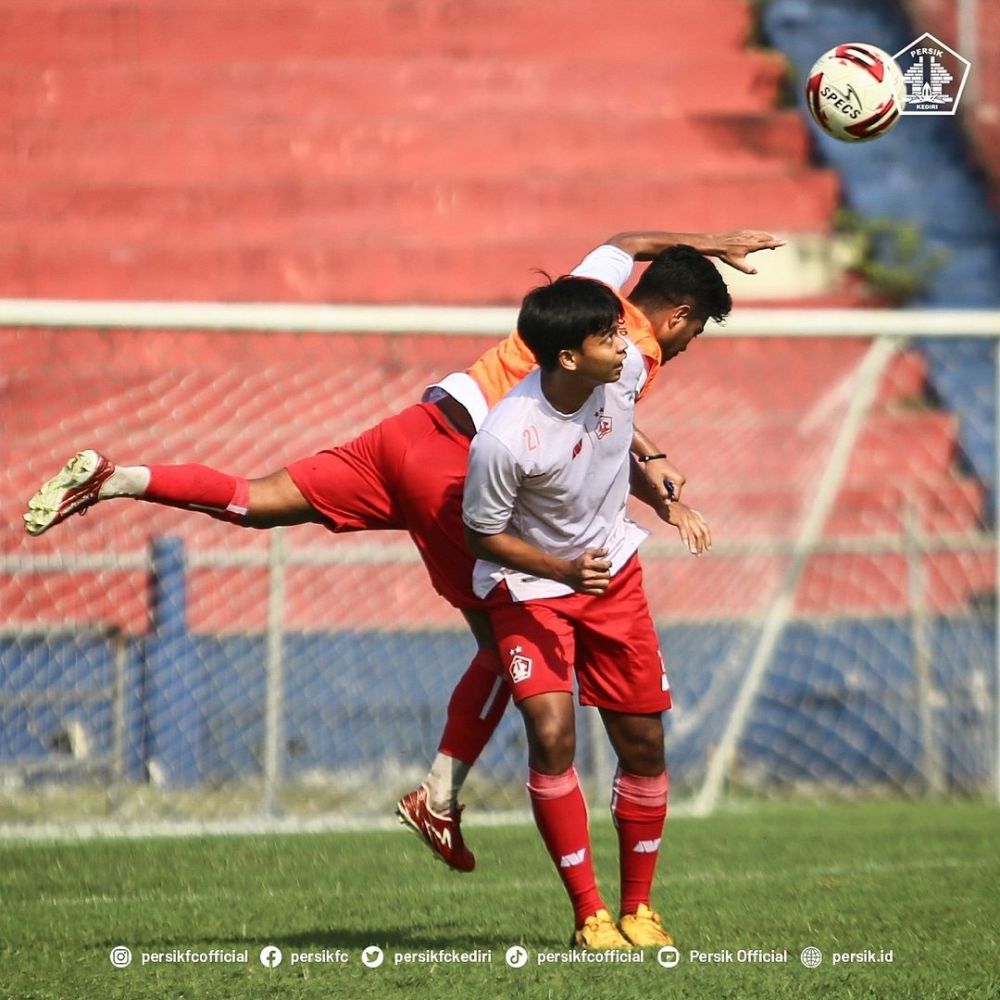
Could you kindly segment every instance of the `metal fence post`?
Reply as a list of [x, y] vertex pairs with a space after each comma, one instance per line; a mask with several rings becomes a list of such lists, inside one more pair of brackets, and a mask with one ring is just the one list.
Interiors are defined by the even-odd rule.
[[113, 659], [112, 736], [110, 779], [108, 793], [108, 812], [113, 815], [121, 805], [127, 766], [126, 757], [128, 646], [125, 636], [119, 627], [114, 626], [109, 633]]
[[145, 646], [144, 702], [146, 713], [148, 759], [146, 763], [151, 781], [169, 786], [198, 784], [204, 777], [201, 749], [204, 728], [205, 698], [204, 665], [197, 653], [187, 628], [186, 560], [182, 540], [174, 537], [155, 538], [151, 544], [151, 630]]
[[279, 527], [269, 532], [269, 552], [268, 619], [265, 670], [265, 715], [263, 811], [269, 815], [280, 815], [279, 790], [282, 767], [283, 721], [283, 623], [285, 580], [285, 560], [284, 529]]
[[921, 745], [921, 769], [927, 794], [937, 796], [945, 792], [945, 780], [934, 710], [935, 692], [932, 673], [932, 655], [927, 606], [927, 591], [923, 549], [920, 542], [917, 508], [911, 496], [904, 498], [903, 521], [913, 662]]
[[994, 739], [993, 754], [994, 800], [1000, 804], [1000, 339], [994, 339], [994, 423], [993, 430], [994, 452], [994, 469], [992, 523], [995, 548], [994, 575], [994, 637], [993, 664], [994, 668], [993, 687]]

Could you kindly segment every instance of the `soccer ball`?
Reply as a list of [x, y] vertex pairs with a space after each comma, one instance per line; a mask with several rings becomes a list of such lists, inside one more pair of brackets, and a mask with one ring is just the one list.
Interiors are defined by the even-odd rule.
[[906, 102], [906, 84], [901, 71], [892, 57], [881, 49], [867, 43], [846, 43], [828, 51], [818, 59], [810, 71], [806, 88], [806, 100], [812, 118], [830, 136], [848, 142], [868, 141], [885, 134], [895, 125]]

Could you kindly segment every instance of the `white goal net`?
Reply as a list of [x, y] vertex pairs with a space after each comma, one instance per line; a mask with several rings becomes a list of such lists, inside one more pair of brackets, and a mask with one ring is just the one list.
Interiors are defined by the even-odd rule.
[[[513, 311], [271, 308], [59, 306], [58, 316], [8, 302], [0, 334], [4, 363], [0, 660], [0, 826], [110, 818], [125, 821], [293, 816], [389, 817], [395, 799], [419, 780], [434, 754], [449, 693], [475, 650], [461, 620], [431, 589], [415, 551], [404, 534], [331, 535], [315, 525], [261, 533], [141, 502], [110, 501], [34, 540], [23, 535], [19, 516], [27, 497], [81, 447], [98, 447], [123, 464], [199, 462], [252, 478], [340, 442], [416, 400], [426, 382], [471, 361], [512, 323]], [[671, 528], [634, 512], [654, 532], [642, 551], [646, 582], [674, 692], [667, 747], [675, 797], [704, 812], [730, 797], [790, 795], [995, 796], [997, 791], [996, 353], [1000, 314], [979, 314], [745, 312], [668, 364], [637, 420], [688, 476], [687, 498], [713, 528], [714, 550], [699, 560], [685, 553]], [[472, 812], [524, 808], [525, 749], [520, 719], [510, 709], [466, 787]], [[578, 768], [598, 787], [610, 773], [609, 749], [590, 716], [581, 714]]]

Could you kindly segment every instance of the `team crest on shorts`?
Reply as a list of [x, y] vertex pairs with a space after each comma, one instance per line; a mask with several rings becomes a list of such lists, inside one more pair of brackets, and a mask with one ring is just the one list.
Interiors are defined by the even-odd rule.
[[527, 680], [531, 676], [532, 664], [532, 658], [522, 655], [522, 646], [517, 646], [510, 650], [511, 661], [509, 669], [511, 679], [514, 684]]

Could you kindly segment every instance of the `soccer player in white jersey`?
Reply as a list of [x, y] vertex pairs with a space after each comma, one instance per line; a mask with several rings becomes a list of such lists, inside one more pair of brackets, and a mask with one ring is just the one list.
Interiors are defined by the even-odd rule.
[[[531, 291], [522, 304], [517, 329], [540, 364], [489, 413], [472, 444], [463, 503], [463, 518], [471, 551], [477, 558], [472, 587], [487, 606], [514, 700], [524, 718], [529, 752], [528, 788], [537, 825], [571, 899], [575, 916], [574, 943], [592, 949], [660, 946], [672, 943], [651, 905], [650, 894], [666, 814], [667, 789], [662, 712], [671, 706], [669, 686], [643, 587], [636, 550], [646, 533], [625, 516], [630, 479], [634, 405], [648, 375], [642, 356], [625, 336], [623, 303], [606, 284], [571, 275]], [[598, 707], [619, 762], [614, 781], [612, 809], [618, 831], [621, 881], [620, 919], [616, 927], [597, 887], [591, 853], [586, 804], [574, 770], [575, 726], [572, 692], [575, 672], [581, 703]], [[682, 527], [698, 553], [711, 544], [708, 528], [701, 516], [678, 503], [667, 506], [667, 520]]]
[[[684, 245], [665, 246], [664, 233], [623, 233], [611, 238], [584, 258], [571, 274], [600, 281], [618, 293], [631, 277], [636, 260], [652, 259], [627, 297], [621, 299], [628, 336], [643, 355], [648, 376], [640, 397], [646, 398], [663, 364], [682, 353], [711, 318], [720, 323], [731, 310], [731, 300], [722, 275], [700, 250]], [[465, 779], [498, 724], [510, 697], [499, 649], [495, 646], [488, 617], [477, 608], [462, 608], [481, 649], [453, 690], [437, 752], [421, 785], [400, 798], [396, 810], [403, 821], [420, 835], [434, 855], [456, 870], [471, 871], [476, 861], [462, 836], [458, 798]], [[439, 384], [467, 407], [481, 424], [488, 407], [476, 405], [476, 392], [461, 391], [473, 380], [481, 387], [491, 386], [490, 401], [492, 406], [535, 366], [533, 357], [517, 333], [486, 353], [466, 374], [452, 374]], [[685, 477], [665, 459], [659, 448], [637, 430], [633, 450], [636, 460], [632, 485], [663, 519], [666, 511], [659, 502], [668, 495], [663, 482], [673, 482], [675, 499], [680, 499]], [[781, 246], [770, 234], [751, 232], [728, 237], [744, 250]], [[460, 569], [471, 594], [472, 560]], [[448, 549], [448, 564], [460, 568], [452, 549]], [[456, 516], [461, 534], [461, 509]]]

